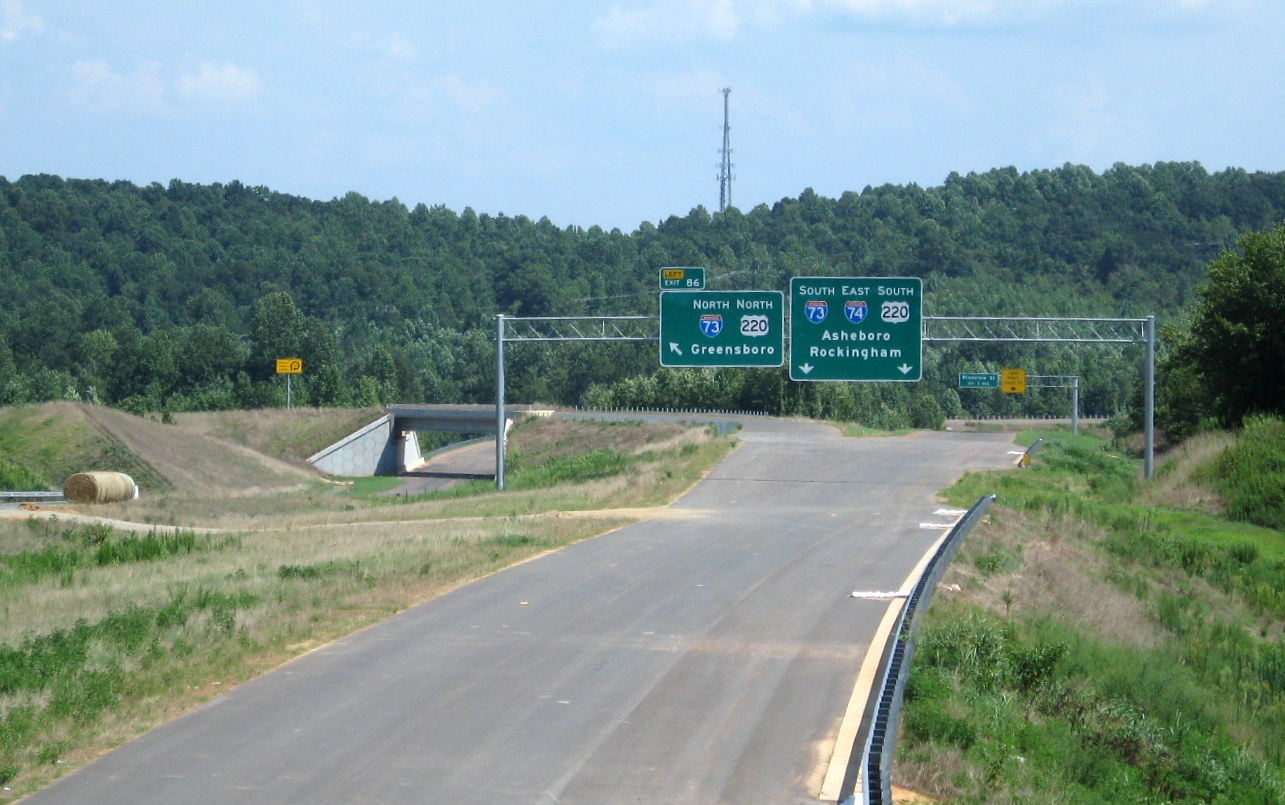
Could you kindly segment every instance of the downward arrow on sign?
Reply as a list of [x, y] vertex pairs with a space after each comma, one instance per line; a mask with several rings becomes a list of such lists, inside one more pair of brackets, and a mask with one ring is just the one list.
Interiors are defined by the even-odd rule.
[[896, 367], [904, 374], [908, 374], [913, 368], [912, 366], [903, 363], [903, 365]]
[[805, 364], [799, 366], [799, 369], [805, 374], [809, 374], [814, 367], [810, 364], [805, 363]]

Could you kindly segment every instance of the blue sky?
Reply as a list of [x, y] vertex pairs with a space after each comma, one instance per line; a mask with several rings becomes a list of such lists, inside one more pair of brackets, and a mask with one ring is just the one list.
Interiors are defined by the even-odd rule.
[[1101, 172], [1117, 162], [1198, 161], [1208, 169], [1285, 170], [1285, 1], [1281, 0], [563, 0], [183, 0], [0, 0], [0, 175], [11, 181], [30, 173], [149, 182], [239, 182], [324, 201], [354, 190], [368, 198], [551, 220], [556, 224], [635, 230], [640, 224], [719, 205], [717, 171], [722, 135], [722, 87], [731, 87], [732, 203], [743, 211], [812, 189], [826, 197], [885, 183], [937, 186], [949, 175], [1009, 166], [1029, 170], [1081, 163]]

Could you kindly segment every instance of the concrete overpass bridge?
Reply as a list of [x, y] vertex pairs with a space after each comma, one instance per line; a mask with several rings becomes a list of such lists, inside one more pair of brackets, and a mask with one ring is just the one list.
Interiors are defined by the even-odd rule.
[[[415, 434], [420, 431], [440, 432], [476, 436], [494, 436], [497, 431], [496, 407], [492, 405], [428, 405], [394, 404], [386, 407], [384, 416], [311, 456], [308, 462], [327, 474], [348, 477], [360, 477], [402, 474], [422, 464], [424, 460]], [[510, 429], [516, 417], [539, 412], [527, 406], [506, 407], [505, 434]]]

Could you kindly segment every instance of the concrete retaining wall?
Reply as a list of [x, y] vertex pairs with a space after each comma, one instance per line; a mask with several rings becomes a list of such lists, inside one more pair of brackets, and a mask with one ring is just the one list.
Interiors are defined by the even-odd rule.
[[[398, 474], [398, 462], [402, 461], [401, 436], [393, 437], [393, 417], [380, 417], [352, 435], [343, 438], [308, 459], [308, 463], [329, 475], [354, 478]], [[415, 440], [414, 432], [409, 434], [415, 445], [414, 452], [419, 454], [419, 442]]]

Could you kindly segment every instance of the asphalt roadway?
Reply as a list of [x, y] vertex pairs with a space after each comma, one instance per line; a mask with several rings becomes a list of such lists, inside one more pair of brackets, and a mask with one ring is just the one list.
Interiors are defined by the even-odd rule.
[[103, 802], [166, 805], [178, 803], [586, 803], [772, 803], [815, 803], [863, 660], [889, 603], [852, 597], [854, 591], [897, 590], [942, 531], [935, 494], [967, 469], [1012, 467], [1011, 434], [928, 432], [893, 438], [842, 439], [824, 425], [751, 418], [744, 425], [742, 446], [664, 515], [504, 570], [300, 658], [106, 755], [24, 801], [32, 805]]

